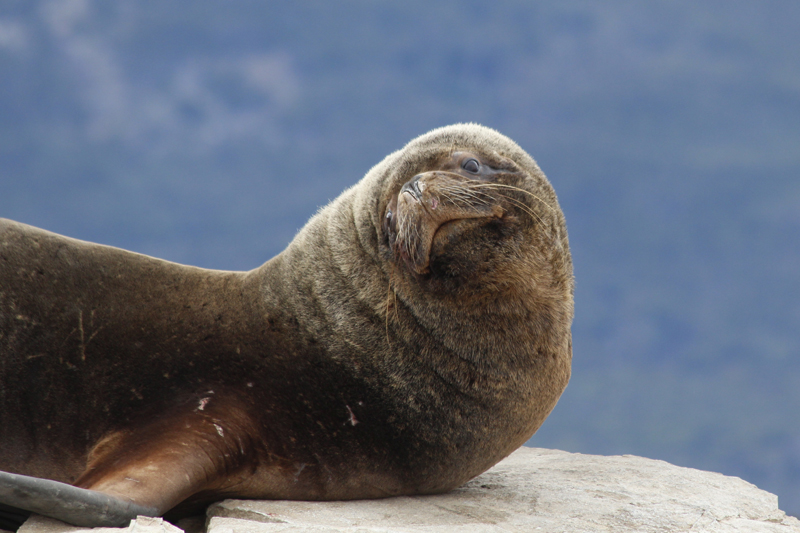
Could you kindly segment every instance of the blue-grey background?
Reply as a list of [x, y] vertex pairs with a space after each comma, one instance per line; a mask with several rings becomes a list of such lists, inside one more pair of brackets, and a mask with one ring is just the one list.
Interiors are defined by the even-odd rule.
[[78, 238], [114, 245], [184, 263], [220, 269], [251, 269], [280, 251], [313, 212], [355, 181], [384, 156], [430, 128], [466, 120], [484, 123], [512, 137], [535, 157], [554, 184], [567, 217], [577, 280], [573, 379], [556, 410], [529, 444], [589, 453], [641, 455], [739, 476], [779, 495], [782, 509], [800, 514], [800, 48], [800, 3], [794, 0], [588, 1], [282, 1], [4, 0], [0, 4], [0, 215]]

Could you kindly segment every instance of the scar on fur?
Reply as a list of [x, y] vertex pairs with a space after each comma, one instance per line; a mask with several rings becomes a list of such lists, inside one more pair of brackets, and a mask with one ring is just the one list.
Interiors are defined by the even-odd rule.
[[301, 472], [305, 469], [306, 465], [306, 463], [301, 463], [296, 471], [295, 470], [294, 477], [294, 478], [295, 483], [298, 479]]
[[353, 426], [357, 425], [359, 422], [355, 416], [349, 405], [344, 405], [347, 409], [349, 414], [349, 418], [348, 422]]

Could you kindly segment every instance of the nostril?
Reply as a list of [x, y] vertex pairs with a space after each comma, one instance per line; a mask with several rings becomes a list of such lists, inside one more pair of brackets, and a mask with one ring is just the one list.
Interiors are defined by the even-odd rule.
[[412, 179], [405, 183], [401, 189], [401, 193], [406, 192], [412, 195], [415, 199], [420, 200], [422, 193], [419, 182], [422, 176], [420, 175], [415, 175]]

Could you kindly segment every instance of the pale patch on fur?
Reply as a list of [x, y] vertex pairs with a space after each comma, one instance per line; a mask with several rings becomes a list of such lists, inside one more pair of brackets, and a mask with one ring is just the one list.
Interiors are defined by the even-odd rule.
[[349, 414], [349, 416], [348, 423], [352, 426], [354, 426], [361, 422], [355, 417], [355, 416], [352, 410], [349, 405], [345, 405], [346, 408]]

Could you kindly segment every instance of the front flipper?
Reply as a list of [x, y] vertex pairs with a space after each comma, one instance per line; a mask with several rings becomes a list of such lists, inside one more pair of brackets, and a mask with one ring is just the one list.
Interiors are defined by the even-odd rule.
[[0, 472], [0, 501], [14, 507], [64, 521], [78, 526], [97, 527], [101, 526], [114, 527], [125, 526], [138, 515], [159, 516], [158, 509], [141, 505], [92, 490], [83, 489], [55, 481], [4, 472]]
[[248, 418], [235, 402], [210, 393], [187, 401], [170, 412], [152, 418], [147, 422], [110, 433], [100, 440], [89, 453], [87, 468], [73, 485], [15, 474], [0, 472], [0, 502], [80, 526], [125, 526], [138, 515], [160, 516], [186, 500], [200, 494], [204, 500], [213, 500], [217, 494], [236, 495], [238, 486], [247, 480], [257, 462], [249, 434]]
[[89, 455], [87, 468], [74, 484], [79, 487], [131, 502], [138, 506], [155, 510], [155, 516], [161, 516], [188, 499], [191, 503], [198, 499], [198, 493], [204, 498], [213, 500], [216, 494], [238, 494], [237, 488], [248, 478], [258, 462], [254, 448], [252, 436], [254, 431], [249, 418], [239, 402], [231, 397], [209, 391], [184, 402], [170, 412], [162, 413], [145, 423], [108, 434], [96, 444]]

